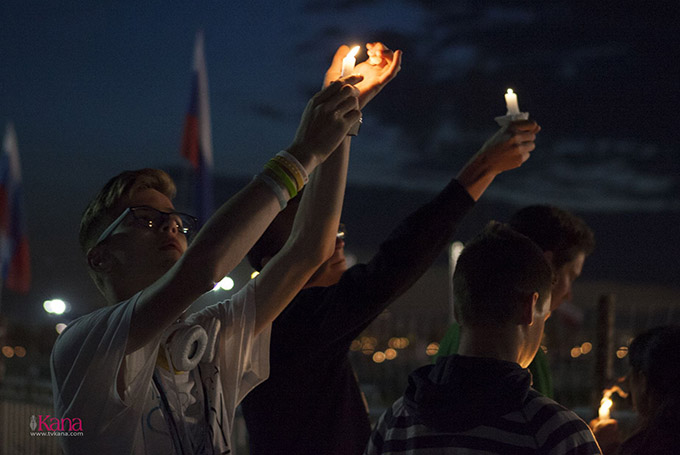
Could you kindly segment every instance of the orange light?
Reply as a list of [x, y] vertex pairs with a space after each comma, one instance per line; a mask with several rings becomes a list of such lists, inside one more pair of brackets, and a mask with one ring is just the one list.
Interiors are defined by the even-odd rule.
[[439, 349], [439, 343], [433, 342], [427, 346], [426, 350], [426, 354], [429, 356], [433, 356], [437, 354]]
[[605, 392], [605, 396], [601, 399], [601, 403], [598, 411], [598, 415], [600, 420], [605, 420], [610, 418], [610, 410], [614, 402], [608, 397]]
[[600, 406], [598, 410], [598, 414], [599, 420], [605, 420], [610, 419], [610, 411], [613, 405], [613, 401], [611, 399], [612, 394], [615, 392], [625, 399], [628, 395], [628, 393], [622, 390], [618, 385], [615, 385], [610, 388], [603, 391], [603, 395]]
[[381, 351], [378, 351], [374, 353], [372, 358], [375, 363], [380, 363], [384, 362], [386, 357], [385, 355], [386, 354]]

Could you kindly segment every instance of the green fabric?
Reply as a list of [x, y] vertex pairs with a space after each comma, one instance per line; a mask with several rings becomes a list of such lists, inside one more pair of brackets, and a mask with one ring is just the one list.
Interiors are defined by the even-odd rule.
[[[532, 372], [533, 382], [532, 387], [548, 398], [554, 398], [554, 393], [551, 373], [548, 360], [546, 355], [540, 348], [528, 369]], [[438, 352], [433, 358], [434, 363], [438, 357], [451, 355], [457, 353], [460, 340], [460, 327], [457, 323], [453, 323], [448, 329], [441, 341]]]

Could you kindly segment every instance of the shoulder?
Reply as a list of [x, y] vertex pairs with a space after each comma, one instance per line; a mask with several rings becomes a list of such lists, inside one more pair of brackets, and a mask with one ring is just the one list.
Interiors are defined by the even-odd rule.
[[547, 453], [564, 453], [572, 451], [579, 454], [601, 453], [589, 427], [578, 415], [551, 399], [544, 396], [532, 389], [528, 396], [523, 410], [530, 424], [534, 428], [537, 444]]
[[192, 305], [190, 310], [192, 313], [187, 318], [187, 322], [200, 324], [203, 320], [211, 318], [218, 318], [223, 322], [231, 320], [247, 318], [250, 314], [254, 319], [255, 311], [256, 289], [256, 280], [250, 280], [245, 286], [231, 296], [227, 291], [219, 289], [209, 291], [197, 299]]
[[380, 418], [376, 428], [380, 427], [385, 440], [392, 439], [408, 439], [413, 437], [431, 433], [433, 431], [419, 421], [414, 414], [410, 412], [404, 401], [404, 396], [395, 401], [391, 407], [387, 408]]
[[78, 351], [85, 345], [93, 343], [97, 343], [105, 337], [108, 332], [119, 330], [127, 330], [125, 323], [127, 313], [131, 314], [132, 308], [139, 294], [137, 294], [130, 299], [116, 304], [99, 309], [80, 317], [69, 323], [63, 331], [58, 337], [55, 343], [52, 354], [54, 356], [62, 356], [66, 355], [73, 350]]

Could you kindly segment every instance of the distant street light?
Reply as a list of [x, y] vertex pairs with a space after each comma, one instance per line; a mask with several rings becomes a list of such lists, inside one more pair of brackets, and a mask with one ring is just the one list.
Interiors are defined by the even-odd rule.
[[67, 311], [67, 303], [60, 299], [53, 299], [51, 300], [47, 300], [43, 303], [43, 307], [46, 312], [50, 314], [55, 314], [60, 315]]

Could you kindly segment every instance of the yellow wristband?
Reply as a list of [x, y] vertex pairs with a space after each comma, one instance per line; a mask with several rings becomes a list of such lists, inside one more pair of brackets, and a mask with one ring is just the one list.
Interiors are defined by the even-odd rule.
[[281, 167], [277, 162], [272, 159], [266, 163], [264, 167], [272, 172], [288, 190], [291, 199], [297, 195], [297, 191], [295, 183], [286, 172]]
[[302, 176], [296, 166], [288, 161], [286, 158], [278, 155], [272, 158], [272, 159], [281, 165], [293, 176], [297, 185], [297, 191], [299, 192], [304, 186], [304, 182]]

